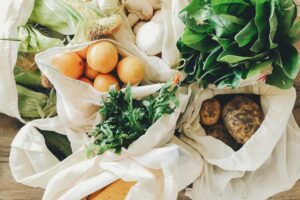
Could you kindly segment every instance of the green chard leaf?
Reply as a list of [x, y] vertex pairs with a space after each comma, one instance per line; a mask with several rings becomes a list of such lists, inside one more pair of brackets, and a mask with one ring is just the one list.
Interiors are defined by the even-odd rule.
[[270, 11], [270, 9], [268, 5], [268, 0], [259, 0], [261, 1], [256, 1], [256, 10], [255, 23], [257, 27], [258, 31], [258, 37], [257, 39], [251, 48], [251, 51], [257, 53], [265, 49], [267, 44], [268, 39], [268, 18]]
[[180, 18], [187, 27], [192, 30], [199, 33], [204, 33], [209, 32], [214, 29], [213, 28], [211, 24], [209, 24], [207, 20], [210, 18], [211, 10], [210, 6], [207, 4], [205, 0], [194, 0], [178, 14]]
[[277, 50], [273, 52], [273, 68], [272, 72], [267, 78], [266, 83], [277, 87], [283, 89], [288, 89], [292, 87], [295, 79], [288, 77], [284, 71], [284, 65], [282, 59], [283, 59], [279, 51], [280, 50]]
[[245, 46], [250, 43], [250, 42], [254, 40], [254, 39], [257, 35], [258, 31], [257, 32], [257, 27], [256, 27], [254, 19], [252, 19], [247, 25], [236, 34], [234, 38], [237, 43], [238, 43], [239, 47], [241, 47]]
[[218, 61], [227, 63], [232, 64], [238, 63], [249, 60], [256, 61], [266, 57], [268, 54], [268, 52], [263, 52], [258, 54], [250, 55], [250, 52], [248, 52], [244, 49], [238, 47], [237, 43], [234, 42], [234, 43], [220, 54], [218, 58]]
[[269, 48], [272, 49], [276, 48], [278, 45], [273, 42], [277, 29], [278, 24], [278, 20], [275, 12], [275, 2], [276, 1], [272, 0], [270, 2], [270, 6], [271, 12], [270, 10], [269, 25], [269, 29], [270, 27], [269, 33], [270, 31], [269, 36]]
[[215, 29], [215, 33], [217, 37], [228, 37], [238, 32], [247, 22], [247, 21], [244, 20], [240, 18], [236, 17], [232, 15], [220, 14], [222, 15], [212, 15], [210, 19], [212, 24], [214, 24]]
[[206, 70], [214, 68], [219, 65], [219, 62], [218, 64], [217, 59], [219, 55], [222, 51], [222, 47], [221, 46], [217, 46], [208, 56], [204, 63], [203, 69]]
[[247, 73], [246, 78], [251, 78], [249, 77], [255, 76], [260, 74], [266, 70], [272, 67], [273, 60], [268, 60], [260, 62], [255, 62], [251, 64], [248, 72]]
[[299, 41], [300, 41], [300, 21], [297, 21], [290, 30], [288, 34], [288, 39], [291, 43], [295, 43]]
[[297, 8], [293, 0], [276, 0], [275, 3], [277, 8], [277, 12], [279, 24], [278, 23], [279, 28], [278, 29], [285, 34], [287, 34], [294, 23], [295, 20], [297, 15]]
[[[255, 76], [273, 68], [272, 74], [268, 76], [267, 83], [285, 89], [292, 87], [293, 82], [299, 71], [299, 59], [298, 52], [292, 44], [300, 39], [300, 22], [295, 22], [296, 16], [296, 6], [293, 0], [194, 0], [189, 5], [180, 12], [180, 16], [187, 28], [177, 45], [182, 55], [181, 64], [179, 69], [187, 73], [184, 82], [189, 84], [197, 81], [201, 85], [205, 87], [209, 84], [214, 84], [218, 87], [238, 87], [240, 80]], [[215, 41], [213, 44], [211, 40]]]
[[181, 40], [185, 45], [189, 47], [199, 51], [208, 52], [212, 51], [212, 49], [214, 49], [217, 44], [216, 42], [209, 37], [209, 35], [205, 34], [206, 33], [202, 34], [197, 33], [190, 29], [186, 29], [184, 32], [182, 37]]
[[249, 5], [246, 1], [242, 0], [211, 0], [211, 4], [213, 9], [215, 13], [220, 14], [226, 14], [239, 16], [240, 15], [244, 12], [247, 6], [249, 6]]
[[285, 41], [285, 42], [280, 43], [279, 49], [280, 58], [278, 55], [278, 59], [282, 60], [278, 63], [282, 63], [279, 66], [282, 68], [286, 76], [287, 76], [292, 79], [294, 79], [296, 78], [299, 71], [300, 64], [299, 61], [299, 55], [297, 50], [294, 46], [289, 43]]

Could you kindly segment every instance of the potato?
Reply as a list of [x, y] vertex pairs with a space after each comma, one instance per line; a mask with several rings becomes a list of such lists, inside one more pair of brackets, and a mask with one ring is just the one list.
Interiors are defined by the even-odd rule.
[[84, 68], [84, 64], [81, 58], [75, 53], [63, 53], [65, 54], [60, 54], [53, 58], [51, 64], [62, 73], [66, 76], [70, 77], [71, 78], [76, 79], [80, 78], [83, 73]]
[[232, 148], [232, 149], [236, 150], [240, 147], [239, 146], [235, 141], [231, 135], [230, 135], [226, 129], [223, 124], [218, 124], [211, 126], [206, 129], [206, 134], [209, 136], [215, 137], [215, 138], [220, 140]]
[[257, 130], [261, 124], [264, 118], [263, 113], [259, 105], [252, 100], [246, 97], [242, 96], [236, 96], [224, 106], [223, 113], [222, 112], [223, 120], [224, 124], [228, 131], [230, 133], [237, 143], [241, 144], [245, 144]]
[[218, 100], [213, 98], [211, 99], [205, 100], [202, 104], [200, 111], [200, 121], [202, 125], [206, 126], [210, 126], [215, 124], [219, 121], [221, 114], [221, 106]]

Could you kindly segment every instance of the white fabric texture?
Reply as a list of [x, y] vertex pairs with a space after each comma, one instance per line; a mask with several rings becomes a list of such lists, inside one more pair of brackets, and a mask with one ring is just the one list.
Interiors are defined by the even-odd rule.
[[37, 129], [54, 131], [61, 134], [66, 134], [66, 130], [65, 128], [57, 117], [52, 118], [35, 120], [28, 123], [20, 130], [14, 139], [11, 145], [11, 150], [9, 159], [9, 163], [12, 174], [16, 181], [29, 186], [45, 188], [50, 179], [57, 173], [65, 168], [69, 167], [87, 158], [83, 152], [73, 153], [71, 157], [66, 158], [63, 162], [59, 162], [59, 160], [49, 151], [47, 147], [43, 136]]
[[194, 183], [192, 188], [186, 192], [187, 196], [193, 199], [220, 200], [264, 200], [273, 195], [280, 192], [285, 191], [290, 189], [300, 177], [300, 163], [299, 159], [300, 145], [300, 130], [293, 116], [290, 116], [287, 126], [271, 155], [256, 171], [230, 171], [224, 170], [205, 161], [204, 162], [204, 168], [202, 173], [198, 179]]
[[[57, 92], [57, 111], [59, 118], [67, 128], [68, 136], [71, 142], [73, 151], [76, 151], [84, 144], [88, 141], [86, 132], [90, 131], [93, 126], [101, 121], [101, 117], [98, 112], [99, 108], [100, 100], [108, 94], [106, 93], [101, 93], [86, 83], [66, 77], [51, 65], [51, 61], [55, 55], [67, 52], [73, 52], [98, 41], [77, 45], [69, 47], [58, 47], [50, 49], [38, 54], [36, 57], [36, 63], [43, 74], [50, 80]], [[188, 97], [189, 94], [178, 93], [178, 98], [182, 106], [176, 109], [173, 114], [164, 116], [149, 128], [146, 134], [133, 143], [128, 150], [130, 152], [145, 152], [157, 145], [170, 139], [174, 132], [175, 128], [175, 123], [177, 120], [181, 111], [185, 108]], [[156, 84], [152, 85], [133, 87], [132, 92], [134, 98], [139, 98], [147, 96], [155, 92], [160, 89], [161, 84]], [[120, 44], [112, 40], [102, 39], [114, 43], [122, 55], [132, 55], [132, 53]], [[140, 56], [139, 59], [144, 60]], [[161, 134], [157, 134], [158, 131]]]
[[175, 137], [171, 139], [170, 143], [162, 147], [154, 148], [142, 155], [133, 156], [129, 154], [123, 153], [119, 156], [109, 152], [89, 160], [86, 157], [84, 148], [80, 149], [61, 162], [47, 149], [44, 139], [37, 129], [55, 131], [59, 133], [65, 134], [66, 130], [57, 117], [53, 118], [37, 120], [30, 122], [23, 127], [17, 135], [12, 144], [10, 156], [10, 165], [13, 176], [18, 182], [34, 187], [46, 188], [44, 199], [54, 200], [59, 199], [80, 199], [106, 186], [117, 179], [121, 178], [127, 181], [137, 181], [137, 183], [131, 190], [127, 199], [155, 199], [176, 199], [178, 192], [183, 189], [195, 180], [201, 173], [203, 165], [201, 156], [194, 150]]
[[178, 16], [179, 12], [186, 6], [189, 4], [189, 0], [162, 0], [162, 8], [161, 10], [163, 19], [164, 37], [162, 52], [162, 59], [167, 65], [172, 67], [176, 67], [178, 62], [180, 58], [180, 54], [176, 46], [177, 41], [181, 36], [184, 31], [184, 25]]
[[130, 157], [111, 161], [98, 156], [93, 159], [81, 162], [58, 173], [49, 183], [44, 195], [44, 200], [56, 200], [54, 199], [66, 200], [70, 199], [79, 200], [119, 179], [126, 181], [135, 181], [137, 182], [130, 190], [125, 200], [135, 200], [139, 199], [148, 200], [176, 200], [178, 192], [187, 186], [192, 182], [200, 175], [203, 166], [201, 157], [191, 148], [175, 137], [174, 137], [169, 144], [163, 147], [153, 149], [142, 156]]
[[[192, 189], [187, 189], [187, 195], [193, 199], [222, 200], [241, 200], [239, 199], [251, 200], [255, 199], [262, 200], [282, 191], [287, 190], [300, 178], [300, 163], [297, 155], [300, 150], [300, 130], [291, 113], [294, 105], [296, 94], [294, 88], [287, 90], [283, 90], [261, 83], [243, 87], [232, 90], [232, 89], [219, 90], [217, 89], [200, 89], [195, 85], [191, 85], [192, 92], [187, 110], [179, 122], [181, 131], [184, 133], [181, 139], [198, 151], [204, 158], [204, 168], [202, 173], [198, 179], [194, 183]], [[261, 104], [265, 117], [263, 122], [260, 127], [247, 143], [242, 148], [236, 152], [219, 140], [205, 134], [205, 130], [201, 126], [199, 118], [199, 112], [203, 101], [217, 95], [224, 94], [240, 94], [240, 93], [260, 95]]]
[[[16, 85], [13, 73], [13, 70], [16, 62], [19, 46], [19, 42], [3, 40], [0, 40], [0, 77], [1, 81], [0, 88], [0, 112], [13, 117], [17, 118], [22, 121], [19, 111], [18, 106], [18, 97]], [[18, 35], [17, 27], [26, 24], [27, 21], [31, 13], [33, 8], [34, 0], [19, 1], [15, 0], [9, 1], [0, 1], [0, 38], [16, 38]]]

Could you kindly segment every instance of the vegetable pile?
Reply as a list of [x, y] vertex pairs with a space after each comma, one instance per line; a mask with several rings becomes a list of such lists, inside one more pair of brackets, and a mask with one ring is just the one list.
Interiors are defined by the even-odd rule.
[[[35, 0], [33, 10], [29, 19], [25, 25], [18, 27], [18, 38], [0, 38], [3, 40], [20, 41], [20, 44], [17, 63], [14, 69], [14, 73], [17, 86], [19, 102], [19, 110], [22, 117], [27, 120], [50, 117], [56, 115], [56, 96], [55, 91], [46, 77], [41, 74], [34, 61], [35, 54], [53, 47], [66, 45], [70, 43], [77, 43], [95, 40], [116, 33], [122, 22], [120, 15], [109, 13], [101, 13], [97, 7], [91, 3], [86, 3], [80, 0]], [[69, 61], [69, 64], [75, 67], [79, 65], [74, 63], [80, 59], [76, 54], [70, 54], [65, 61]], [[77, 77], [83, 73], [84, 66], [79, 66], [78, 70], [69, 71], [68, 75]], [[86, 73], [89, 78], [95, 74], [94, 71], [87, 69]], [[84, 81], [90, 83], [89, 79], [81, 78]]]
[[132, 29], [133, 32], [136, 36], [136, 45], [144, 52], [148, 55], [151, 56], [157, 55], [161, 53], [163, 44], [163, 33], [164, 35], [163, 26], [163, 20], [161, 12], [162, 2], [161, 0], [139, 0], [139, 4], [134, 0], [124, 0], [124, 6], [127, 16], [127, 20], [129, 25]]
[[200, 111], [200, 123], [204, 128], [207, 135], [214, 137], [222, 141], [233, 149], [237, 150], [244, 144], [254, 135], [256, 131], [260, 126], [264, 119], [264, 115], [262, 110], [259, 104], [259, 96], [255, 95], [219, 95], [213, 98], [205, 100], [202, 104]]
[[51, 88], [51, 84], [43, 77], [41, 73], [38, 69], [34, 61], [34, 53], [25, 53], [19, 52], [18, 57], [14, 71], [15, 80], [17, 85], [18, 99], [18, 104], [19, 110], [21, 117], [27, 120], [32, 120], [34, 119], [51, 117], [56, 115], [56, 94], [54, 88]]
[[119, 89], [119, 84], [129, 84], [136, 85], [140, 83], [144, 77], [144, 65], [138, 58], [134, 56], [130, 56], [124, 57], [119, 60], [119, 56], [118, 51], [114, 44], [110, 42], [106, 41], [101, 41], [88, 46], [81, 50], [76, 52], [60, 54], [52, 59], [52, 65], [65, 75], [71, 78], [80, 80], [95, 87], [94, 88], [101, 92], [109, 92], [110, 87], [114, 86]]
[[230, 1], [224, 0], [194, 0], [180, 12], [179, 16], [186, 26], [184, 33], [178, 42], [177, 46], [182, 55], [181, 69], [186, 73], [185, 83], [199, 82], [201, 86], [207, 86], [213, 84], [220, 88], [227, 87], [236, 88], [242, 79], [246, 79], [261, 74], [268, 74], [267, 72], [272, 70], [271, 74], [267, 75], [265, 83], [285, 89], [291, 88], [299, 70], [299, 59], [297, 49], [291, 44], [299, 40], [299, 23], [295, 22], [297, 11], [297, 7], [292, 0], [234, 0]]
[[88, 134], [92, 137], [93, 142], [87, 149], [88, 158], [98, 154], [102, 154], [108, 150], [112, 150], [119, 155], [123, 147], [128, 148], [130, 144], [146, 133], [148, 128], [164, 115], [173, 113], [176, 108], [179, 104], [178, 100], [176, 98], [176, 93], [179, 86], [169, 82], [169, 83], [163, 85], [159, 91], [151, 95], [139, 100], [133, 99], [130, 85], [127, 85], [125, 91], [118, 91], [114, 89], [109, 91], [109, 95], [107, 99], [101, 103], [99, 112], [104, 117], [104, 121], [98, 124], [95, 129]]

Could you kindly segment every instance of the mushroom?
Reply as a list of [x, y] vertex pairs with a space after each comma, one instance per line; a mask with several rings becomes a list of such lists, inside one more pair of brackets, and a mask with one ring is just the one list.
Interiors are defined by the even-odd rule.
[[162, 0], [147, 0], [151, 5], [152, 6], [154, 10], [158, 10], [161, 9], [162, 5]]
[[126, 0], [124, 4], [125, 7], [129, 13], [132, 13], [137, 15], [141, 20], [145, 20], [147, 21], [151, 19], [153, 15], [153, 8], [151, 4], [146, 0], [139, 0], [138, 2], [135, 0]]
[[137, 33], [140, 29], [146, 22], [145, 21], [141, 21], [139, 22], [134, 26], [133, 31], [136, 36]]
[[128, 22], [130, 26], [131, 27], [132, 27], [139, 21], [139, 17], [135, 14], [131, 13], [129, 13], [128, 17], [127, 15]]
[[148, 55], [151, 56], [159, 54], [162, 50], [163, 36], [163, 28], [161, 24], [154, 22], [151, 21], [146, 23], [137, 31], [136, 38], [136, 42], [138, 47]]

